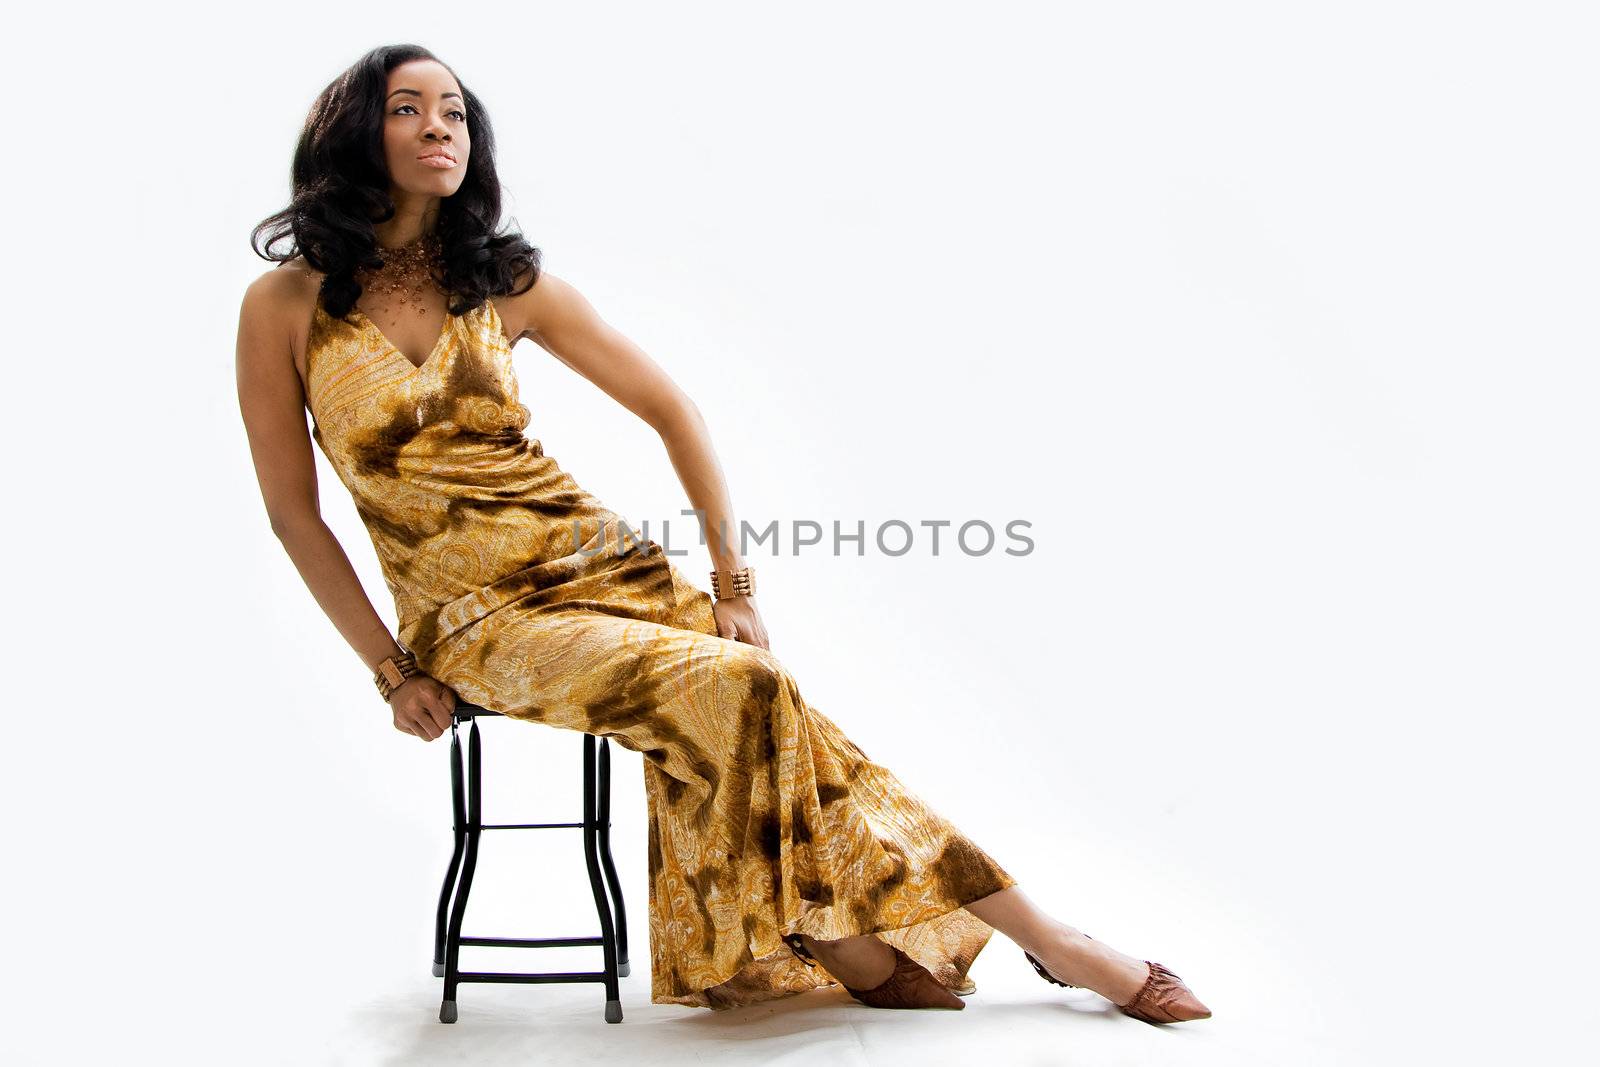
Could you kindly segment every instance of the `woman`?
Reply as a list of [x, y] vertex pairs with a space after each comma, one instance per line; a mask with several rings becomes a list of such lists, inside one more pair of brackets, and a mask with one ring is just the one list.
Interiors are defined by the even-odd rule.
[[[368, 666], [398, 729], [432, 741], [448, 729], [457, 696], [509, 716], [604, 736], [642, 754], [648, 802], [652, 1002], [728, 1008], [838, 982], [872, 1007], [962, 1007], [969, 966], [996, 928], [1017, 942], [1043, 978], [1099, 991], [1128, 1014], [1157, 1023], [1203, 1018], [1210, 1013], [1168, 969], [1124, 955], [1037, 910], [1006, 871], [806, 702], [770, 648], [738, 542], [728, 492], [699, 411], [654, 361], [605, 323], [572, 286], [540, 269], [540, 252], [515, 233], [496, 233], [501, 207], [491, 126], [480, 101], [425, 48], [376, 48], [328, 87], [315, 102], [293, 159], [293, 203], [255, 229], [258, 253], [280, 264], [251, 284], [242, 302], [237, 363], [240, 406], [271, 525], [322, 608]], [[654, 541], [638, 539], [523, 432], [530, 414], [518, 401], [510, 349], [528, 336], [656, 429], [708, 534], [715, 599], [685, 579]], [[400, 634], [391, 637], [318, 511], [313, 439], [352, 493], [396, 603]]]

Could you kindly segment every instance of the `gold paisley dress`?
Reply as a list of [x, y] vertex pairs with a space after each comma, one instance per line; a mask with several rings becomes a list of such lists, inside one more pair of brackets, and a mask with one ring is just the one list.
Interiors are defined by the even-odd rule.
[[641, 755], [648, 809], [648, 915], [652, 1002], [724, 1009], [834, 984], [821, 968], [806, 967], [779, 938], [795, 930], [823, 940], [874, 932], [924, 965], [945, 985], [957, 990], [993, 930], [962, 906], [1014, 884], [1014, 878], [804, 699], [796, 681], [769, 649], [717, 636], [710, 595], [686, 579], [656, 542], [625, 533], [623, 520], [582, 488], [525, 430], [531, 413], [519, 400], [510, 344], [492, 300], [446, 320], [428, 360], [414, 366], [359, 309], [335, 318], [317, 301], [309, 336], [306, 369], [313, 438], [352, 495], [395, 601], [400, 640], [426, 672], [469, 701], [512, 718], [603, 736]]

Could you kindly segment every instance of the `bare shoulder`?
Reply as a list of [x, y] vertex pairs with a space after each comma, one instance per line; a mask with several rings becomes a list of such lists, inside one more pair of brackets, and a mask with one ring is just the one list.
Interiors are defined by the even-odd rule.
[[247, 305], [253, 305], [258, 313], [291, 314], [300, 309], [310, 312], [309, 302], [315, 298], [321, 284], [321, 274], [308, 267], [300, 256], [265, 270], [246, 288], [245, 301]]
[[256, 334], [263, 344], [249, 346], [259, 352], [284, 351], [280, 345], [286, 345], [296, 369], [304, 379], [303, 353], [309, 329], [310, 318], [320, 287], [322, 275], [308, 266], [302, 257], [298, 256], [264, 271], [247, 286], [241, 305], [240, 316], [240, 334]]
[[541, 344], [557, 325], [589, 310], [588, 303], [575, 287], [550, 271], [541, 269], [533, 286], [520, 294], [497, 296], [494, 301], [508, 336], [514, 341], [527, 337]]

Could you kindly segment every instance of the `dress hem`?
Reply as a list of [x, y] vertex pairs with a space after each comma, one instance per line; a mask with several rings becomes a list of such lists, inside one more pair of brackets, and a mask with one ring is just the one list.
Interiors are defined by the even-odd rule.
[[[720, 1011], [799, 994], [812, 989], [843, 985], [819, 964], [814, 968], [805, 966], [782, 939], [784, 934], [798, 932], [819, 937], [806, 927], [805, 917], [832, 909], [835, 905], [819, 905], [806, 911], [779, 933], [774, 947], [741, 963], [733, 972], [712, 985], [681, 993], [652, 994], [651, 1003], [706, 1008]], [[903, 940], [907, 932], [930, 923], [946, 921], [970, 904], [1018, 884], [1015, 878], [1002, 871], [1000, 879], [984, 890], [934, 914], [895, 926], [874, 926], [865, 930], [860, 922], [847, 922], [833, 928], [846, 930], [821, 940], [834, 940], [870, 934], [889, 935], [883, 939], [892, 944]], [[941, 970], [951, 981], [940, 979], [948, 988], [958, 987], [983, 949], [991, 939], [995, 929], [969, 912], [963, 923], [973, 928], [968, 935], [965, 953], [937, 958], [925, 956], [916, 960], [939, 977]], [[734, 983], [741, 974], [754, 965], [771, 965], [790, 958], [811, 981], [796, 985], [753, 990], [747, 986], [738, 1000], [728, 1000], [717, 995], [717, 989]], [[916, 959], [918, 953], [907, 952]]]

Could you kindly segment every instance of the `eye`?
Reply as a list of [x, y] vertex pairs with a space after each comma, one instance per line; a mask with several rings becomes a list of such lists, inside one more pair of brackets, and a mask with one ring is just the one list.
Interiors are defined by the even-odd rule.
[[[460, 121], [466, 121], [466, 115], [458, 109], [452, 109], [448, 114], [459, 116]], [[401, 108], [410, 108], [415, 111], [414, 105], [407, 103], [398, 106], [393, 113], [396, 114], [401, 114]]]

